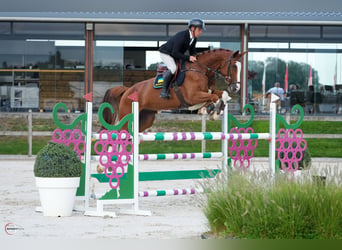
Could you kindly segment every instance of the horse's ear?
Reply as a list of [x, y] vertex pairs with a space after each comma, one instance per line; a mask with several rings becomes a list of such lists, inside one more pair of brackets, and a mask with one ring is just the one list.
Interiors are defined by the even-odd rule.
[[239, 54], [239, 50], [238, 50], [234, 52], [232, 56], [232, 58], [236, 58]]
[[234, 58], [238, 60], [240, 60], [243, 56], [244, 55], [248, 52], [249, 51], [247, 51], [240, 53], [239, 54], [239, 50], [238, 50], [234, 52], [232, 58]]
[[247, 51], [242, 52], [239, 56], [240, 56], [240, 58], [246, 54], [247, 53], [249, 52]]

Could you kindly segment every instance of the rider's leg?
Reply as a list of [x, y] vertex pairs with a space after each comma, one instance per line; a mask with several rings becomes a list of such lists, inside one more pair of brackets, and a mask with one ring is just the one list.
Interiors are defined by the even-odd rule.
[[173, 75], [169, 69], [164, 75], [163, 79], [163, 83], [162, 90], [160, 94], [160, 97], [163, 98], [169, 99], [171, 97], [169, 93], [169, 88], [171, 80], [173, 76]]
[[160, 53], [160, 56], [165, 65], [167, 66], [168, 70], [165, 74], [163, 78], [164, 78], [163, 81], [164, 79], [162, 90], [160, 94], [160, 97], [169, 99], [170, 98], [169, 89], [170, 83], [173, 76], [176, 71], [177, 67], [174, 59], [170, 55], [162, 53]]

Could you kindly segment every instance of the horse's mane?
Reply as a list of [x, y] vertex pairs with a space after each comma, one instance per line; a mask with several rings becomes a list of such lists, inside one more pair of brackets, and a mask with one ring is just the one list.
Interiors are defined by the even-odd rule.
[[198, 57], [205, 56], [207, 54], [213, 53], [222, 52], [232, 53], [234, 51], [222, 48], [217, 48], [219, 49], [207, 50], [197, 54]]

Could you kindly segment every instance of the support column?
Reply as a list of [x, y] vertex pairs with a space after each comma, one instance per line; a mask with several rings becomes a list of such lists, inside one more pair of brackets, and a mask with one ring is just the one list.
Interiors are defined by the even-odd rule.
[[269, 147], [269, 168], [272, 182], [274, 182], [275, 174], [276, 171], [275, 166], [275, 162], [276, 154], [275, 150], [276, 136], [276, 102], [279, 98], [279, 97], [273, 94], [271, 94], [270, 113], [270, 133], [271, 139]]
[[92, 102], [88, 101], [86, 103], [86, 112], [87, 116], [86, 131], [87, 131], [85, 141], [86, 139], [86, 148], [84, 160], [85, 160], [85, 172], [86, 170], [85, 177], [85, 195], [84, 193], [85, 201], [85, 211], [89, 210], [90, 189], [91, 168], [91, 147], [92, 127]]
[[94, 32], [93, 23], [87, 23], [86, 26], [86, 35], [85, 48], [86, 52], [85, 65], [85, 94], [91, 93], [93, 90], [93, 46]]
[[[222, 169], [227, 170], [228, 170], [228, 141], [227, 139], [223, 139], [222, 142], [221, 150], [223, 154], [222, 167]], [[225, 134], [229, 133], [228, 128], [228, 108], [229, 103], [227, 102], [224, 109], [224, 113], [222, 117], [222, 133]]]
[[86, 132], [87, 130], [86, 137], [86, 141], [85, 162], [86, 166], [85, 183], [85, 211], [89, 210], [90, 187], [91, 169], [90, 165], [91, 151], [91, 146], [92, 124], [92, 107], [93, 73], [93, 38], [94, 34], [93, 33], [93, 23], [87, 23], [86, 26], [85, 55], [86, 53], [85, 62], [85, 93], [84, 97], [86, 101], [85, 109], [87, 115]]
[[[240, 99], [241, 97], [240, 106], [240, 111], [241, 113], [244, 106], [244, 105], [248, 103], [248, 53], [246, 53], [241, 60], [242, 66], [242, 74], [241, 78], [242, 82], [241, 81]], [[248, 24], [246, 23], [242, 25], [241, 26], [241, 51], [247, 51], [248, 49]], [[241, 114], [244, 115], [246, 114]]]

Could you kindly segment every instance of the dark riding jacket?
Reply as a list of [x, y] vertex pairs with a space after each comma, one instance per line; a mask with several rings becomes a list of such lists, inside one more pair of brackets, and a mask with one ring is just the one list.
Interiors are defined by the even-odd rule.
[[[169, 55], [176, 59], [180, 60], [180, 59], [184, 60], [189, 61], [190, 55], [192, 56], [196, 54], [196, 50], [195, 48], [197, 40], [195, 37], [194, 40], [191, 45], [189, 45], [191, 40], [189, 30], [187, 29], [188, 30], [181, 31], [177, 33], [173, 36], [164, 44], [159, 48], [159, 52], [164, 53]], [[188, 50], [189, 51], [189, 55], [188, 55], [184, 53]]]

